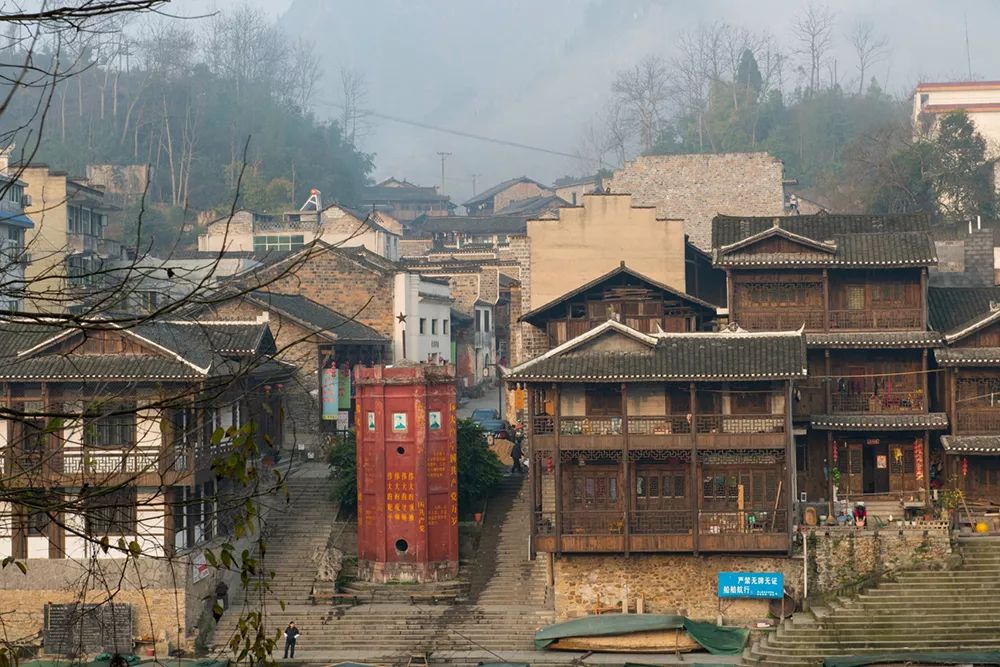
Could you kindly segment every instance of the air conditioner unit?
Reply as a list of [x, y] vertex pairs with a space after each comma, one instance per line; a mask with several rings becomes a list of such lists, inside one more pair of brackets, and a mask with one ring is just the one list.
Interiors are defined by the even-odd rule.
[[25, 195], [22, 195], [22, 204], [25, 208], [26, 207], [32, 206], [32, 199], [31, 195], [27, 194], [23, 194]]

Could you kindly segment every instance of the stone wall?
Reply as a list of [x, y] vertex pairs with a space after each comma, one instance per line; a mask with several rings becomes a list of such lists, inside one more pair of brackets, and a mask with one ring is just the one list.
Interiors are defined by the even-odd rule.
[[[630, 556], [564, 556], [554, 561], [555, 607], [558, 618], [563, 619], [586, 615], [596, 606], [612, 606], [620, 602], [627, 590], [631, 606], [637, 597], [644, 598], [645, 612], [650, 613], [682, 614], [694, 619], [714, 621], [720, 613], [719, 600], [717, 596], [717, 575], [718, 571], [780, 572], [784, 574], [786, 588], [802, 591], [803, 560], [779, 556], [750, 556], [728, 555], [697, 556], [680, 554], [639, 554]], [[767, 617], [768, 600], [728, 600], [721, 609], [726, 624], [735, 624]]]
[[809, 590], [810, 596], [830, 592], [855, 583], [878, 571], [926, 567], [944, 563], [951, 552], [950, 537], [944, 526], [935, 529], [912, 528], [889, 528], [881, 530], [859, 530], [837, 527], [817, 529], [808, 534]]
[[642, 156], [614, 173], [610, 183], [611, 193], [632, 193], [636, 205], [656, 206], [658, 216], [684, 219], [685, 231], [695, 245], [705, 250], [710, 250], [711, 222], [716, 214], [779, 216], [784, 214], [783, 197], [783, 167], [781, 161], [765, 152], [657, 156]]
[[[742, 555], [636, 554], [629, 557], [614, 555], [566, 555], [554, 558], [553, 567], [556, 614], [561, 619], [587, 615], [596, 607], [618, 605], [627, 592], [631, 607], [642, 596], [647, 613], [677, 613], [701, 620], [715, 620], [720, 613], [728, 625], [768, 618], [768, 600], [728, 600], [720, 607], [717, 595], [717, 576], [720, 571], [747, 572], [783, 572], [786, 591], [800, 600], [803, 593], [804, 560], [801, 554], [791, 557], [776, 555]], [[877, 571], [943, 566], [952, 550], [946, 527], [930, 528], [907, 528], [876, 531], [835, 528], [814, 531], [809, 539], [809, 597], [832, 591], [870, 576]]]
[[538, 196], [552, 194], [550, 190], [544, 188], [533, 182], [527, 181], [513, 184], [495, 195], [493, 201], [493, 208], [494, 212], [498, 212], [512, 203]]
[[150, 636], [157, 640], [166, 638], [172, 647], [183, 641], [186, 631], [197, 619], [187, 617], [185, 584], [187, 580], [186, 568], [182, 565], [142, 558], [122, 575], [123, 559], [81, 563], [67, 559], [29, 559], [24, 561], [27, 571], [23, 575], [18, 568], [8, 567], [0, 571], [0, 608], [4, 609], [4, 633], [11, 639], [33, 636], [44, 628], [44, 604], [89, 603], [104, 603], [113, 593], [115, 602], [131, 604], [134, 611], [135, 635]]
[[992, 228], [973, 231], [965, 240], [964, 247], [964, 269], [967, 274], [974, 276], [977, 283], [985, 286], [994, 285], [994, 245]]

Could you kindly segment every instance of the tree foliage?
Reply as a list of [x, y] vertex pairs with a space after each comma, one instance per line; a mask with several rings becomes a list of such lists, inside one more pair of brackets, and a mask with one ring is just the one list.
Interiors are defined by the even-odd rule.
[[[319, 120], [309, 112], [310, 98], [319, 76], [314, 49], [293, 40], [255, 10], [245, 4], [215, 17], [207, 26], [193, 22], [156, 22], [115, 33], [113, 37], [77, 44], [75, 54], [87, 68], [44, 92], [16, 95], [3, 118], [8, 125], [26, 125], [16, 141], [25, 146], [29, 134], [45, 133], [34, 159], [82, 175], [88, 163], [147, 164], [153, 168], [146, 204], [198, 210], [230, 208], [235, 181], [244, 165], [254, 188], [242, 187], [240, 206], [284, 207], [305, 198], [310, 188], [320, 188], [326, 200], [354, 204], [372, 166], [371, 156], [361, 153], [346, 139], [338, 123]], [[48, 43], [30, 56], [39, 65], [67, 56]], [[5, 59], [16, 61], [30, 57], [15, 44], [4, 48]], [[49, 106], [46, 114], [35, 113], [39, 103]]]

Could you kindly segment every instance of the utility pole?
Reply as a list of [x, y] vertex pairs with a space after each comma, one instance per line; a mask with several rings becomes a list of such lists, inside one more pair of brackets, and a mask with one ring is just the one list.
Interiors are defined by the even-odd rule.
[[477, 182], [478, 178], [482, 176], [482, 174], [473, 173], [471, 176], [472, 182], [472, 193], [474, 197], [477, 193]]
[[445, 180], [445, 159], [453, 154], [449, 152], [445, 152], [439, 151], [436, 154], [440, 156], [441, 162], [441, 193], [444, 194]]

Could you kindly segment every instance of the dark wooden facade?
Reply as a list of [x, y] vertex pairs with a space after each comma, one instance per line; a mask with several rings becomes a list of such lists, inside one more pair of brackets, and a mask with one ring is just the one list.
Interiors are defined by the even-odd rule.
[[[0, 471], [11, 492], [26, 499], [4, 506], [2, 526], [10, 526], [10, 535], [0, 531], [0, 549], [10, 540], [10, 553], [17, 558], [84, 558], [86, 545], [78, 531], [97, 538], [107, 533], [139, 540], [145, 553], [166, 554], [214, 536], [227, 522], [217, 497], [228, 492], [211, 467], [214, 459], [229, 452], [233, 431], [252, 421], [262, 453], [281, 444], [284, 384], [290, 369], [271, 363], [217, 375], [201, 365], [214, 356], [213, 345], [245, 345], [228, 334], [259, 336], [257, 351], [246, 349], [230, 355], [230, 362], [248, 362], [274, 345], [265, 325], [226, 323], [214, 330], [212, 323], [164, 325], [145, 324], [135, 330], [60, 331], [30, 323], [0, 322], [0, 345], [5, 357], [0, 369], [0, 390], [6, 415], [0, 422]], [[67, 516], [53, 517], [30, 501], [34, 497], [66, 499]], [[158, 528], [135, 528], [143, 511], [157, 511]], [[225, 436], [212, 438], [221, 429]]]
[[[646, 335], [612, 321], [514, 369], [508, 381], [526, 389], [532, 477], [534, 549], [549, 552], [784, 552], [790, 549], [792, 452], [790, 403], [791, 376], [801, 374], [804, 360], [804, 337], [781, 335], [774, 350], [763, 340], [744, 333], [709, 333]], [[712, 377], [728, 366], [728, 353], [760, 358], [751, 351], [728, 349], [749, 343], [781, 359], [755, 372], [733, 368], [725, 379]], [[620, 378], [621, 370], [601, 361], [611, 352], [628, 357], [635, 375]], [[708, 348], [715, 360], [690, 363], [697, 350]], [[693, 376], [671, 379], [665, 370], [658, 378], [655, 367]], [[704, 379], [693, 378], [699, 365]]]
[[918, 216], [853, 216], [819, 215], [772, 219], [717, 217], [713, 230], [713, 261], [727, 273], [730, 320], [753, 332], [804, 328], [808, 342], [808, 377], [796, 383], [792, 410], [796, 433], [796, 492], [810, 501], [829, 501], [834, 495], [834, 468], [841, 473], [836, 495], [843, 500], [881, 499], [922, 504], [929, 502], [930, 442], [948, 423], [946, 414], [936, 411], [929, 383], [932, 363], [931, 350], [941, 345], [941, 337], [928, 328], [927, 269], [937, 261], [925, 218]]

